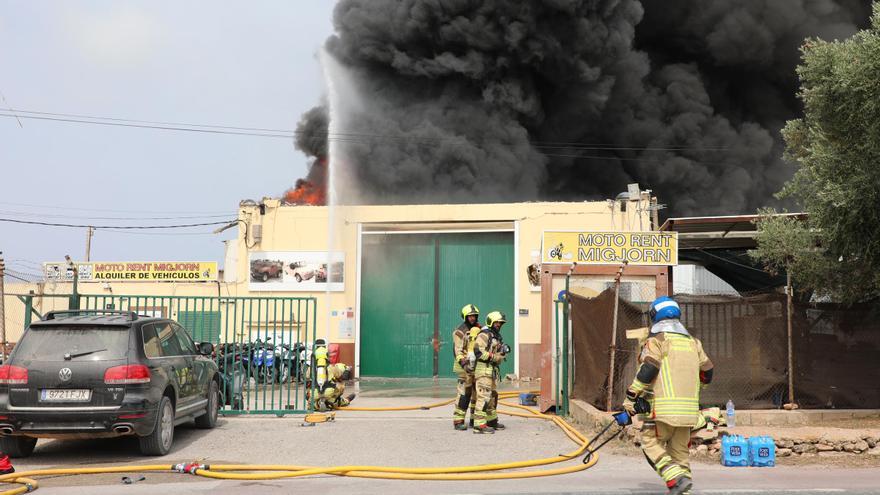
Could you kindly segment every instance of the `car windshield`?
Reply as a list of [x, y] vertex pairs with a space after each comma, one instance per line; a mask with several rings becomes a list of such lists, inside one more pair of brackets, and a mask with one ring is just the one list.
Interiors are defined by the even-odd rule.
[[30, 328], [15, 347], [16, 360], [32, 361], [37, 360], [43, 361], [86, 360], [108, 360], [125, 358], [129, 345], [129, 332], [127, 327], [98, 326], [44, 326]]

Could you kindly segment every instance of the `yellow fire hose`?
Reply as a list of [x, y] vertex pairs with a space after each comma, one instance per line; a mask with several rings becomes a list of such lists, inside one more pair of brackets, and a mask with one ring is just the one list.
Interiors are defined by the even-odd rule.
[[[266, 480], [330, 474], [334, 475], [367, 478], [418, 480], [479, 480], [514, 479], [549, 476], [571, 473], [588, 469], [598, 462], [598, 455], [594, 455], [588, 462], [566, 467], [536, 470], [505, 472], [493, 472], [498, 471], [541, 466], [567, 461], [579, 457], [588, 448], [589, 440], [560, 417], [541, 413], [528, 407], [499, 400], [499, 405], [508, 408], [517, 409], [524, 412], [498, 410], [501, 414], [532, 419], [550, 420], [578, 445], [577, 449], [569, 453], [546, 458], [493, 464], [428, 468], [354, 465], [327, 467], [288, 465], [262, 465], [232, 464], [220, 465], [180, 464], [175, 466], [163, 465], [137, 465], [106, 467], [32, 470], [0, 476], [0, 483], [14, 483], [22, 486], [0, 492], [0, 495], [16, 495], [36, 490], [39, 486], [32, 476], [41, 476], [147, 472], [184, 472], [209, 478], [244, 480]], [[343, 407], [340, 411], [398, 411], [431, 409], [451, 404], [453, 399], [428, 405], [380, 408], [363, 408]], [[499, 393], [500, 400], [516, 396], [517, 392]]]

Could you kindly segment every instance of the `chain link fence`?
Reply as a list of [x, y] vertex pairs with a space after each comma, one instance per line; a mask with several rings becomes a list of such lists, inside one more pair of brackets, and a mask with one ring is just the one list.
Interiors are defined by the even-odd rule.
[[[753, 409], [779, 408], [789, 402], [788, 327], [787, 299], [785, 294], [765, 292], [740, 295], [676, 295], [682, 310], [682, 322], [694, 336], [700, 339], [715, 368], [713, 383], [702, 392], [700, 401], [707, 406], [722, 406], [730, 399], [740, 408]], [[880, 408], [880, 389], [876, 385], [876, 363], [880, 361], [880, 305], [848, 306], [795, 302], [792, 311], [792, 357], [794, 373], [794, 401], [802, 408]], [[572, 294], [571, 309], [573, 358], [571, 395], [604, 410], [618, 407], [637, 370], [640, 347], [637, 339], [627, 338], [626, 330], [650, 326], [647, 315], [649, 304], [637, 285], [615, 297], [613, 285], [597, 296], [589, 298]], [[617, 303], [616, 333], [615, 328], [615, 299]]]

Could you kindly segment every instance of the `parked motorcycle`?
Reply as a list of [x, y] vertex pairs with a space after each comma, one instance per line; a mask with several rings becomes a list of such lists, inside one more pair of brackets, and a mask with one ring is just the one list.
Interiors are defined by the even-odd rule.
[[275, 347], [270, 342], [272, 337], [268, 337], [265, 341], [257, 340], [252, 347], [250, 367], [252, 376], [257, 383], [270, 383], [274, 382], [276, 377], [275, 356]]
[[222, 403], [230, 406], [236, 410], [240, 410], [244, 407], [243, 392], [243, 387], [246, 374], [246, 370], [243, 363], [243, 354], [241, 348], [235, 344], [225, 344], [220, 350], [217, 360], [219, 375], [221, 382], [221, 395]]

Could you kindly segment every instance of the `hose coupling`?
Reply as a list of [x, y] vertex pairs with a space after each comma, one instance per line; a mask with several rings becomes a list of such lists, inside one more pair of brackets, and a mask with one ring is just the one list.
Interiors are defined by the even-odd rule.
[[200, 469], [203, 470], [208, 470], [210, 469], [209, 465], [199, 464], [195, 462], [189, 463], [180, 463], [173, 466], [172, 470], [180, 473], [187, 474], [196, 474], [196, 471]]

